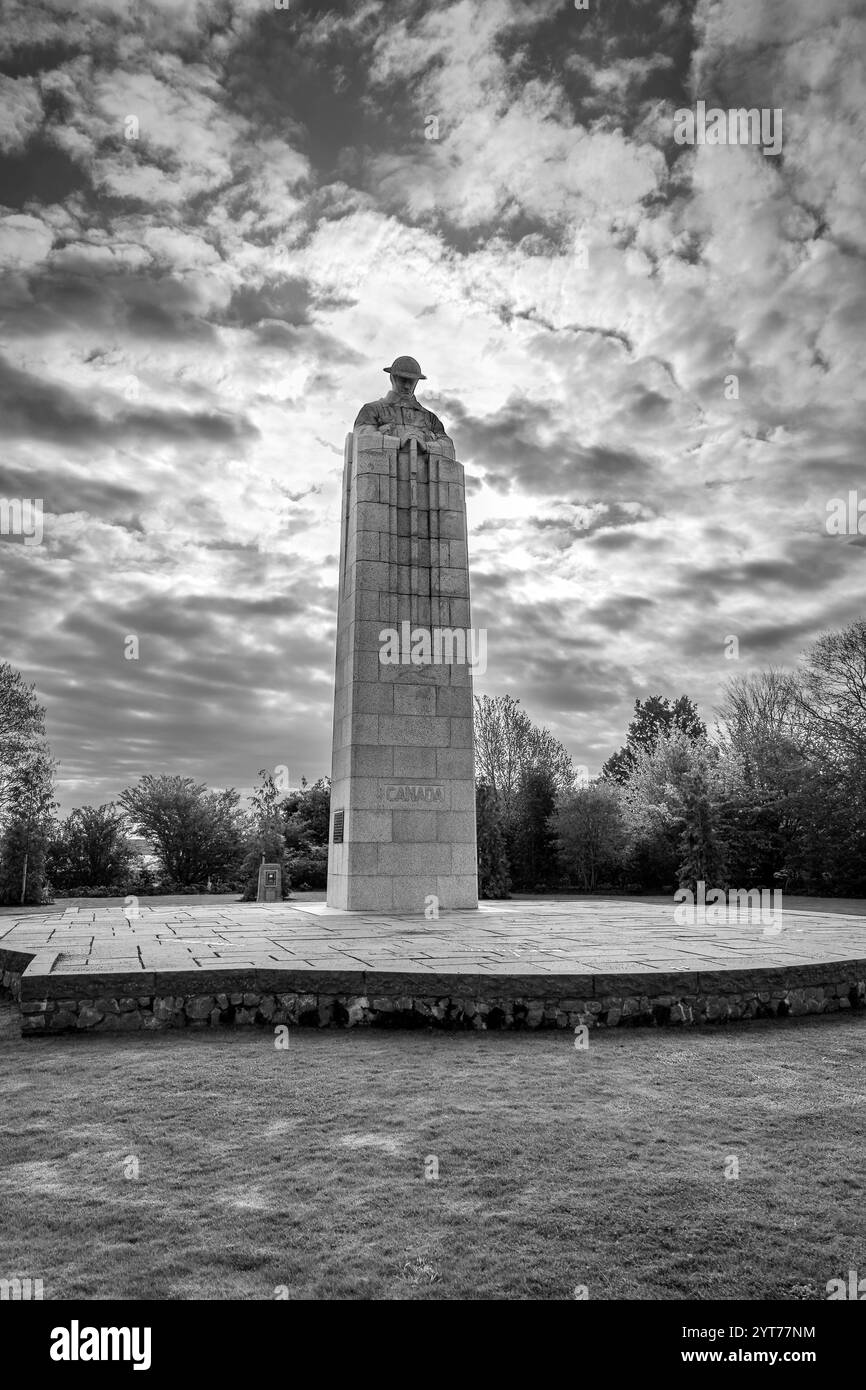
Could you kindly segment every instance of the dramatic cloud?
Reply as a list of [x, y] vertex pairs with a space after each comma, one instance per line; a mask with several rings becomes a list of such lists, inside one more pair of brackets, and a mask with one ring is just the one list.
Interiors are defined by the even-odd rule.
[[[135, 5], [9, 0], [0, 37], [0, 397], [5, 422], [0, 497], [43, 499], [43, 544], [0, 535], [2, 653], [35, 682], [47, 708], [65, 807], [111, 797], [143, 771], [183, 771], [216, 785], [250, 786], [260, 767], [287, 763], [294, 778], [328, 772], [342, 443], [359, 406], [384, 390], [383, 365], [401, 351], [418, 356], [429, 378], [421, 397], [444, 419], [467, 469], [474, 624], [488, 628], [488, 668], [477, 689], [515, 695], [594, 772], [620, 742], [636, 696], [690, 694], [709, 721], [726, 678], [762, 664], [792, 665], [814, 635], [863, 613], [865, 538], [827, 532], [828, 505], [865, 486], [861, 333], [866, 315], [866, 195], [862, 181], [866, 21], [854, 0], [705, 0], [576, 9], [570, 0], [455, 0], [433, 6], [402, 0], [280, 8], [255, 0], [140, 0]], [[783, 150], [674, 143], [674, 111], [696, 104], [781, 109]], [[139, 660], [124, 657], [127, 635], [140, 637]]]

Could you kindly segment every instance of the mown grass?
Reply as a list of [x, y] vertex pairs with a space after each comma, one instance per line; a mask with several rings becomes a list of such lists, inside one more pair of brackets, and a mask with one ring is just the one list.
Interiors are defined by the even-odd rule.
[[[626, 1031], [592, 1036], [589, 1052], [576, 1051], [569, 1032], [469, 1034], [295, 1030], [284, 1052], [266, 1030], [133, 1036], [81, 1036], [20, 1040], [12, 1008], [4, 1003], [0, 1036], [0, 1275], [42, 1277], [46, 1298], [269, 1299], [284, 1285], [293, 1299], [564, 1299], [585, 1284], [591, 1299], [824, 1298], [826, 1280], [866, 1266], [863, 1235], [864, 1069], [866, 1017], [850, 1016], [684, 1031]], [[428, 1155], [438, 1157], [439, 1180], [424, 1178]], [[739, 1179], [724, 1178], [728, 1157], [739, 1160]], [[124, 1177], [124, 1159], [139, 1162], [138, 1179]]]

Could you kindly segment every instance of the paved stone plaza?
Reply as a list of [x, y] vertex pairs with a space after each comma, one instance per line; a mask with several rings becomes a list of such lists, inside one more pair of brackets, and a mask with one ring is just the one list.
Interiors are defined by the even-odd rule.
[[786, 910], [781, 921], [743, 920], [722, 926], [685, 926], [675, 923], [673, 905], [579, 899], [487, 904], [472, 912], [450, 912], [435, 920], [346, 912], [317, 903], [142, 907], [135, 918], [116, 908], [70, 908], [66, 911], [0, 919], [0, 963], [4, 985], [18, 997], [24, 1033], [281, 1023], [317, 1026], [367, 1024], [496, 1028], [683, 1024], [830, 1012], [861, 1007], [866, 997], [866, 916]]
[[391, 971], [414, 974], [529, 975], [697, 972], [853, 960], [866, 956], [866, 917], [785, 910], [780, 929], [745, 922], [720, 927], [675, 925], [672, 906], [621, 901], [543, 900], [530, 903], [486, 903], [472, 911], [443, 913], [439, 919], [343, 911], [318, 903], [263, 905], [141, 907], [139, 917], [128, 918], [120, 908], [70, 908], [60, 912], [0, 919], [0, 950], [39, 953], [48, 974], [63, 975], [260, 968], [344, 972]]

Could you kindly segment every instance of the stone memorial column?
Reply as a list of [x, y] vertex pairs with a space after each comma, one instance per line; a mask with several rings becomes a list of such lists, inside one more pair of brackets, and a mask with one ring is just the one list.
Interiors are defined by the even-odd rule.
[[359, 425], [347, 438], [343, 482], [327, 904], [340, 909], [406, 913], [478, 907], [474, 800], [473, 719], [469, 592], [464, 472], [446, 435], [422, 437], [411, 425], [413, 409], [427, 416], [411, 394], [411, 408], [397, 394], [396, 420], [386, 413], [393, 393], [358, 416], [385, 407], [383, 421]]

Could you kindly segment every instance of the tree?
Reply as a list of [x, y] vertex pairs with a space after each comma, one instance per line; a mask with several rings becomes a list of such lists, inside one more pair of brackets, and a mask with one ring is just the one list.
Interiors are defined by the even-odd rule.
[[281, 811], [287, 843], [294, 847], [322, 845], [328, 846], [330, 834], [330, 778], [321, 778], [311, 785], [302, 777], [300, 788], [288, 794], [281, 803]]
[[21, 675], [7, 662], [0, 662], [0, 826], [6, 814], [17, 772], [36, 755], [48, 757], [45, 735], [45, 709], [38, 703], [34, 685], [26, 686]]
[[329, 778], [320, 778], [311, 786], [302, 778], [300, 788], [290, 793], [281, 803], [283, 826], [292, 880], [299, 889], [311, 889], [324, 888], [327, 884], [328, 850], [330, 835], [330, 807], [331, 785]]
[[203, 884], [210, 878], [234, 878], [238, 871], [243, 850], [241, 819], [238, 812], [239, 794], [233, 789], [210, 791], [205, 784], [195, 784], [191, 778], [148, 774], [134, 787], [125, 790], [118, 799], [134, 826], [152, 842], [165, 874], [179, 886]]
[[73, 810], [59, 825], [49, 847], [48, 866], [49, 876], [55, 888], [72, 888], [82, 886], [109, 887], [123, 881], [127, 876], [134, 854], [125, 832], [124, 816], [114, 802], [97, 807], [84, 807]]
[[577, 788], [558, 803], [550, 824], [556, 839], [560, 865], [569, 882], [578, 883], [585, 892], [594, 892], [601, 882], [608, 882], [621, 871], [628, 839], [620, 788], [614, 783], [600, 780]]
[[720, 824], [728, 846], [728, 870], [733, 881], [742, 886], [775, 888], [781, 880], [786, 885], [801, 857], [798, 846], [802, 832], [804, 809], [809, 799], [808, 787], [813, 775], [806, 744], [798, 676], [771, 668], [732, 679], [726, 686], [717, 713], [722, 723], [718, 730], [718, 743], [731, 793], [721, 808]]
[[41, 903], [46, 884], [46, 855], [55, 803], [53, 785], [54, 766], [45, 735], [45, 709], [38, 703], [34, 686], [27, 686], [19, 672], [6, 662], [0, 662], [0, 900], [6, 903]]
[[528, 891], [542, 890], [551, 886], [558, 878], [558, 866], [555, 835], [550, 823], [556, 804], [557, 789], [550, 767], [543, 765], [529, 766], [524, 772], [506, 832], [506, 844], [515, 885]]
[[284, 900], [289, 894], [290, 880], [282, 818], [277, 789], [272, 774], [264, 768], [258, 772], [263, 784], [251, 794], [253, 827], [246, 843], [246, 850], [241, 870], [241, 876], [244, 882], [243, 900], [253, 901], [257, 898], [259, 867], [264, 860], [270, 863], [278, 863], [281, 868], [281, 895]]
[[791, 845], [785, 865], [786, 875], [784, 887], [820, 895], [866, 897], [866, 764], [839, 770], [816, 762], [804, 791], [797, 836]]
[[696, 761], [692, 766], [684, 771], [679, 789], [682, 803], [682, 824], [678, 844], [680, 859], [677, 869], [678, 882], [696, 893], [698, 881], [718, 887], [725, 882], [726, 862], [717, 831], [718, 815], [718, 804], [713, 801], [713, 778], [707, 775], [707, 765]]
[[45, 748], [37, 747], [21, 761], [6, 783], [6, 818], [0, 842], [0, 902], [7, 904], [41, 904], [47, 883], [46, 858], [53, 814], [56, 806], [53, 784], [54, 766]]
[[857, 896], [866, 891], [866, 620], [857, 620], [841, 631], [822, 634], [805, 654], [798, 687], [803, 728], [803, 744], [810, 759], [810, 774], [800, 799], [800, 831], [791, 864], [792, 880], [806, 891]]
[[656, 695], [644, 701], [635, 700], [634, 715], [629, 725], [625, 745], [604, 764], [601, 776], [622, 784], [626, 782], [639, 754], [652, 752], [661, 736], [676, 728], [689, 738], [698, 742], [705, 741], [707, 736], [706, 726], [700, 718], [696, 705], [684, 694], [672, 704], [668, 698]]
[[716, 887], [724, 885], [725, 861], [717, 830], [718, 809], [725, 793], [718, 753], [706, 740], [701, 744], [680, 728], [673, 727], [659, 734], [653, 747], [636, 751], [623, 793], [626, 818], [634, 838], [641, 879], [666, 889], [672, 879], [689, 884], [699, 877]]
[[866, 883], [866, 647], [866, 622], [858, 621], [842, 631], [823, 634], [805, 654], [799, 672], [761, 671], [729, 682], [720, 710], [719, 746], [736, 792], [722, 808], [721, 829], [727, 843], [729, 872], [738, 883], [817, 893], [860, 895]]
[[526, 774], [531, 770], [546, 770], [557, 792], [568, 791], [574, 784], [574, 770], [571, 758], [564, 746], [545, 728], [534, 725], [518, 701], [509, 695], [495, 697], [475, 697], [474, 737], [476, 779], [491, 786], [497, 794], [506, 820], [511, 818]]
[[510, 896], [510, 877], [504, 837], [502, 812], [497, 793], [488, 783], [480, 782], [475, 787], [478, 888], [479, 897], [489, 899], [503, 899]]
[[756, 756], [764, 749], [772, 749], [780, 740], [793, 741], [800, 722], [798, 714], [800, 700], [798, 679], [795, 675], [773, 668], [736, 677], [728, 681], [717, 713], [723, 721], [728, 737], [745, 755]]
[[802, 712], [812, 748], [833, 765], [866, 762], [866, 619], [854, 621], [843, 631], [822, 634], [805, 655], [805, 666], [800, 685]]

